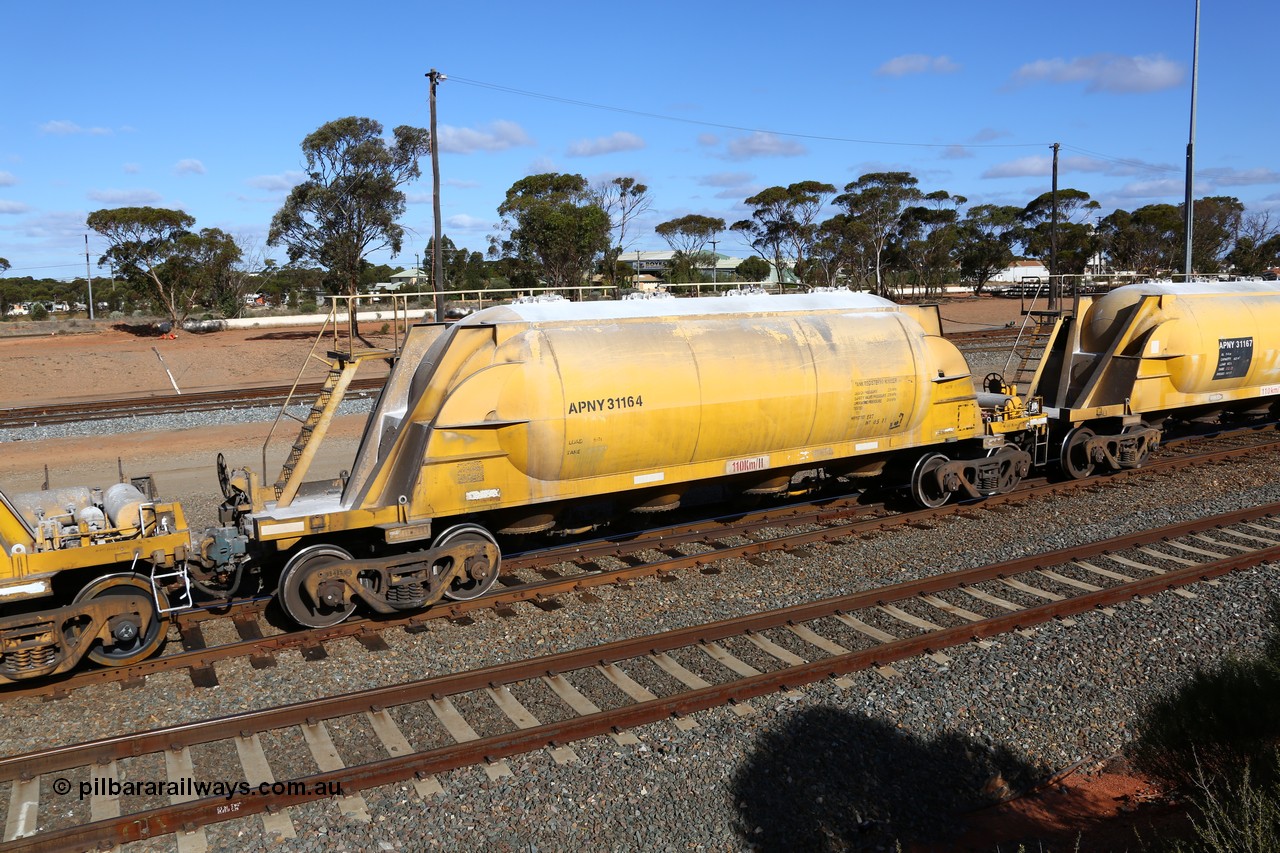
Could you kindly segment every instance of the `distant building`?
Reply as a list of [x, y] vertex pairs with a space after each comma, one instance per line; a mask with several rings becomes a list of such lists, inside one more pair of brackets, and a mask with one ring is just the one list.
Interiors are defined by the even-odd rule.
[[1049, 275], [1047, 267], [1039, 260], [1016, 260], [1004, 270], [992, 276], [990, 282], [1022, 282], [1028, 279], [1047, 279]]
[[[625, 263], [641, 275], [649, 275], [659, 279], [665, 278], [675, 252], [671, 250], [661, 251], [624, 251], [619, 257], [619, 261]], [[697, 265], [697, 271], [710, 279], [729, 281], [731, 276], [736, 274], [736, 269], [744, 260], [739, 257], [728, 256], [718, 253], [704, 252], [700, 255], [706, 260], [714, 256], [715, 264], [705, 263]], [[770, 261], [770, 273], [766, 281], [775, 283], [778, 279], [774, 265]], [[789, 269], [784, 276], [784, 280], [789, 283], [794, 283], [796, 279]]]
[[427, 271], [417, 268], [411, 268], [391, 275], [391, 282], [394, 287], [409, 285], [412, 290], [424, 290], [428, 288], [430, 275]]

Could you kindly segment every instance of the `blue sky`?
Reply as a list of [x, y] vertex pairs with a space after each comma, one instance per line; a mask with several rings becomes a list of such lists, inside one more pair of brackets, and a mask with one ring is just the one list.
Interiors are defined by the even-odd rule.
[[[95, 209], [132, 205], [182, 208], [202, 227], [218, 227], [260, 244], [290, 185], [301, 178], [300, 140], [326, 121], [349, 115], [371, 116], [386, 127], [429, 124], [426, 72], [434, 66], [449, 76], [438, 99], [444, 230], [458, 245], [484, 251], [506, 189], [523, 176], [546, 171], [578, 172], [593, 182], [627, 174], [649, 184], [653, 205], [629, 249], [665, 249], [651, 226], [688, 213], [743, 219], [743, 199], [763, 188], [811, 179], [842, 186], [869, 171], [910, 170], [926, 192], [942, 188], [976, 203], [1022, 204], [1049, 188], [1050, 143], [1061, 142], [1060, 185], [1087, 190], [1107, 211], [1181, 200], [1189, 117], [1194, 0], [1089, 0], [1059, 5], [1018, 2], [602, 3], [385, 3], [282, 2], [162, 3], [139, 0], [126, 4], [6, 3], [4, 57], [8, 71], [0, 93], [0, 252], [16, 274], [70, 278], [84, 273], [84, 217]], [[1236, 195], [1253, 211], [1280, 210], [1280, 109], [1273, 85], [1280, 4], [1270, 0], [1203, 0], [1196, 155], [1198, 195]], [[411, 266], [432, 232], [430, 168], [423, 160], [424, 179], [410, 187], [405, 250], [391, 262]], [[727, 233], [719, 251], [746, 257], [748, 250]], [[90, 234], [95, 277], [102, 242]]]

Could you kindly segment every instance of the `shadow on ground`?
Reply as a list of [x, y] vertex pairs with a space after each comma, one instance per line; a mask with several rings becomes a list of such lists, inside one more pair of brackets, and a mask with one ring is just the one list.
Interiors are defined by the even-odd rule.
[[253, 341], [313, 341], [318, 336], [314, 327], [313, 327], [307, 330], [296, 330], [278, 331], [265, 333], [246, 338], [246, 340]]
[[139, 337], [159, 338], [163, 335], [168, 334], [172, 327], [170, 322], [150, 321], [142, 323], [116, 323], [111, 326], [113, 330]]
[[946, 845], [963, 831], [963, 814], [1000, 798], [1011, 790], [1026, 790], [1039, 776], [1029, 763], [1004, 748], [987, 745], [953, 733], [924, 741], [886, 722], [836, 709], [812, 709], [797, 714], [783, 730], [762, 733], [750, 758], [732, 781], [738, 808], [738, 831], [745, 844], [764, 851], [821, 850], [893, 850], [896, 842]]

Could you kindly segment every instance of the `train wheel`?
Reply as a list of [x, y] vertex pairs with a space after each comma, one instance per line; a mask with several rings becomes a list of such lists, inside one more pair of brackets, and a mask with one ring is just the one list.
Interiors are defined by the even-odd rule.
[[[148, 658], [162, 647], [166, 639], [168, 619], [160, 614], [148, 579], [132, 574], [114, 574], [98, 578], [85, 586], [75, 597], [76, 603], [123, 595], [137, 595], [146, 599], [151, 610], [150, 627], [142, 632], [140, 621], [132, 616], [121, 616], [113, 618], [110, 623], [114, 644], [110, 646], [100, 645], [90, 650], [85, 657], [101, 666], [126, 666]], [[164, 607], [168, 607], [167, 598], [160, 592], [160, 599]]]
[[1095, 464], [1086, 445], [1095, 435], [1091, 429], [1080, 427], [1074, 429], [1067, 433], [1062, 442], [1059, 461], [1064, 474], [1071, 479], [1085, 479], [1093, 473]]
[[355, 611], [355, 603], [348, 595], [342, 594], [334, 596], [333, 600], [313, 600], [304, 587], [305, 578], [313, 572], [326, 566], [352, 559], [352, 555], [343, 549], [330, 545], [316, 545], [302, 549], [290, 559], [281, 575], [278, 591], [278, 598], [285, 613], [293, 620], [303, 626], [317, 628], [327, 627], [341, 623]]
[[[501, 556], [492, 562], [480, 557], [469, 559], [464, 577], [454, 581], [444, 592], [444, 597], [456, 601], [469, 601], [480, 597], [488, 593], [496, 583], [500, 572]], [[463, 524], [447, 529], [433, 544], [434, 548], [464, 542], [479, 542], [492, 544], [497, 549], [497, 543], [493, 536], [484, 528], [474, 524]]]
[[911, 476], [911, 496], [918, 505], [924, 508], [936, 508], [945, 504], [952, 494], [944, 487], [937, 473], [939, 469], [950, 461], [944, 454], [935, 453], [924, 455], [917, 463]]

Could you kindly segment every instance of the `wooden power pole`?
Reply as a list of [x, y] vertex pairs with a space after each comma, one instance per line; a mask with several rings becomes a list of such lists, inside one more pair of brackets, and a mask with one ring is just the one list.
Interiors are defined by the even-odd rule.
[[441, 229], [440, 182], [436, 112], [436, 92], [439, 83], [448, 78], [434, 68], [426, 75], [430, 81], [430, 150], [432, 163], [434, 236], [432, 258], [432, 281], [436, 322], [444, 322], [444, 313], [442, 289]]

